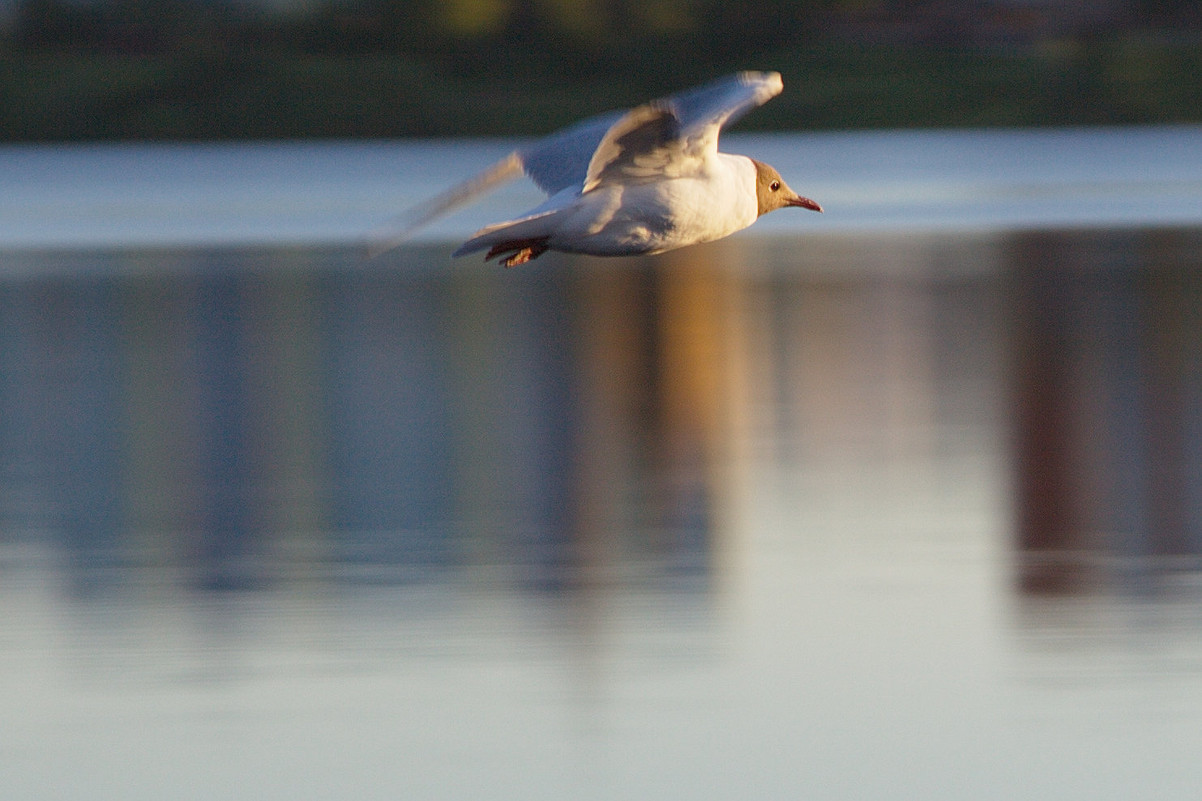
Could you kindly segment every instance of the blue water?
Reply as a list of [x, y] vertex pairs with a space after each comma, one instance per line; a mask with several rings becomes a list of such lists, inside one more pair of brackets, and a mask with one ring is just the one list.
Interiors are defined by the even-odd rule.
[[506, 207], [500, 198], [373, 262], [359, 255], [362, 234], [463, 167], [503, 154], [503, 143], [16, 148], [3, 151], [0, 273], [0, 796], [25, 799], [398, 798], [1188, 798], [1202, 779], [1202, 319], [1202, 254], [1196, 129], [742, 137], [829, 209], [824, 216], [776, 214], [733, 239], [650, 258], [606, 260], [549, 255], [515, 270], [448, 258], [456, 237]]

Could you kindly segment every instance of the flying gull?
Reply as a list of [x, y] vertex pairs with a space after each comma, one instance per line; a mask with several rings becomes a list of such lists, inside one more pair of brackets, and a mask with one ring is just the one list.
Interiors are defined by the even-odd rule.
[[445, 192], [402, 218], [391, 236], [378, 238], [377, 253], [398, 244], [416, 229], [524, 172], [550, 196], [545, 202], [516, 219], [495, 223], [478, 231], [452, 254], [456, 257], [487, 249], [485, 259], [499, 258], [506, 268], [525, 263], [549, 250], [605, 256], [652, 254], [722, 238], [751, 225], [760, 215], [787, 206], [823, 211], [819, 204], [792, 191], [773, 167], [748, 157], [717, 152], [720, 129], [780, 93], [784, 83], [777, 72], [744, 72], [625, 111], [611, 112], [565, 128], [513, 153], [477, 176]]

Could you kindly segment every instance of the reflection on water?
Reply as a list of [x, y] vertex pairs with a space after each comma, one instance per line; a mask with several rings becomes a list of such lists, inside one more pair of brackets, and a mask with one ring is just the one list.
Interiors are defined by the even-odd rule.
[[447, 798], [1118, 797], [1196, 787], [1202, 716], [1202, 608], [1195, 562], [1201, 543], [1200, 231], [1121, 231], [737, 238], [650, 259], [549, 258], [517, 270], [448, 260], [445, 247], [413, 247], [372, 263], [341, 249], [210, 249], [6, 254], [0, 313], [0, 790], [20, 798], [257, 797]]
[[486, 267], [431, 271], [426, 265], [446, 254], [418, 251], [386, 269], [359, 266], [351, 253], [204, 252], [130, 256], [137, 268], [123, 271], [123, 255], [112, 256], [109, 274], [12, 281], [1, 287], [3, 356], [5, 529], [44, 536], [74, 570], [143, 562], [187, 565], [207, 587], [252, 586], [275, 578], [291, 558], [337, 566], [341, 573], [377, 579], [474, 562], [503, 562], [538, 584], [571, 582], [598, 566], [601, 532], [635, 532], [618, 546], [688, 573], [705, 572], [711, 504], [706, 466], [722, 426], [714, 406], [726, 378], [714, 353], [698, 352], [723, 324], [706, 310], [707, 270], [666, 287], [646, 262], [633, 269], [498, 273]]
[[1108, 577], [1136, 590], [1156, 565], [1174, 564], [1196, 570], [1202, 549], [1202, 255], [1198, 233], [1128, 231], [1094, 235], [1032, 234], [1014, 239], [1014, 351], [1018, 534], [1025, 557], [1022, 580], [1031, 589], [1064, 589]]

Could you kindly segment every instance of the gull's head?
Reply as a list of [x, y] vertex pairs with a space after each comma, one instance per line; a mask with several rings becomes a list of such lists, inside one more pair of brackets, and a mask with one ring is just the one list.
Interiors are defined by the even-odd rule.
[[776, 170], [765, 163], [752, 159], [756, 172], [756, 189], [759, 215], [778, 209], [788, 207], [798, 207], [820, 212], [824, 211], [818, 203], [808, 198], [802, 197], [789, 188]]

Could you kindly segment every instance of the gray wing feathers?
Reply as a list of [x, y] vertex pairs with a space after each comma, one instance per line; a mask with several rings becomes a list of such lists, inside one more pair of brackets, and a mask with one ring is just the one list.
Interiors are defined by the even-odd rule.
[[374, 255], [396, 246], [422, 226], [492, 190], [524, 171], [549, 196], [569, 187], [580, 186], [583, 191], [609, 179], [631, 182], [662, 173], [666, 167], [683, 156], [698, 155], [706, 148], [716, 148], [718, 130], [779, 93], [783, 86], [778, 72], [744, 72], [626, 111], [609, 112], [573, 125], [520, 149], [481, 173], [402, 215], [372, 236], [370, 252]]
[[590, 159], [606, 132], [625, 113], [619, 111], [598, 116], [569, 127], [514, 152], [482, 172], [408, 211], [396, 219], [382, 226], [369, 237], [368, 257], [373, 257], [397, 246], [423, 226], [471, 202], [524, 172], [549, 196], [565, 188], [583, 183]]
[[680, 121], [683, 136], [690, 139], [707, 136], [710, 131], [716, 136], [717, 130], [741, 117], [780, 93], [783, 87], [780, 75], [774, 72], [742, 72], [697, 88], [685, 91], [672, 96], [668, 101]]
[[668, 165], [682, 156], [681, 130], [678, 118], [668, 103], [657, 101], [637, 108], [629, 112], [609, 129], [592, 156], [582, 188], [586, 192], [606, 182], [634, 183], [643, 180], [651, 180], [663, 175]]
[[589, 164], [583, 187], [585, 192], [607, 183], [635, 184], [670, 176], [684, 175], [699, 167], [704, 156], [716, 152], [718, 136], [722, 126], [764, 102], [781, 90], [781, 79], [777, 73], [740, 73], [716, 82], [638, 107], [621, 118], [606, 132]]
[[[617, 111], [598, 116], [564, 129], [518, 151], [526, 172], [541, 189], [551, 195], [570, 186], [586, 184], [593, 187], [609, 165], [640, 153], [648, 154], [670, 146], [673, 141], [683, 140], [682, 145], [693, 151], [710, 139], [716, 142], [717, 130], [778, 94], [783, 86], [778, 73], [743, 72], [641, 106], [628, 112]], [[655, 157], [643, 166], [650, 170]]]
[[616, 111], [594, 117], [550, 135], [518, 151], [527, 175], [548, 195], [552, 195], [567, 187], [582, 184], [594, 153], [610, 128], [625, 115], [625, 111]]

